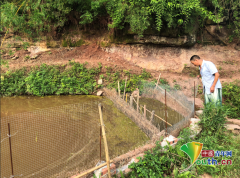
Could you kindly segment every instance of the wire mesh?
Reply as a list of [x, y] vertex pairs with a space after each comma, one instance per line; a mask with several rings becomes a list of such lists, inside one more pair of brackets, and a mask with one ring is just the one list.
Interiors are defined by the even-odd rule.
[[[98, 104], [101, 102], [92, 100], [83, 104], [73, 104], [27, 112], [2, 118], [1, 119], [1, 177], [11, 177], [11, 167], [9, 150], [8, 133], [7, 125], [10, 123], [11, 132], [13, 165], [14, 173], [14, 177], [20, 176], [21, 177], [59, 177], [70, 177], [93, 167], [100, 161], [106, 161], [105, 158], [103, 139], [101, 139], [101, 159], [100, 156], [100, 126]], [[126, 115], [118, 110], [110, 100], [106, 99], [102, 99], [103, 111], [103, 119], [106, 131], [109, 153], [111, 159], [137, 147], [145, 144], [149, 139]]]
[[[176, 129], [180, 129], [184, 127], [189, 123], [189, 119], [194, 116], [194, 106], [193, 101], [189, 100], [180, 90], [173, 88], [172, 88], [168, 85], [160, 84], [156, 86], [156, 84], [151, 82], [144, 81], [143, 84], [143, 88], [141, 91], [142, 97], [151, 98], [161, 102], [163, 104], [158, 104], [159, 108], [159, 110], [158, 114], [165, 119], [165, 114], [164, 110], [165, 110], [164, 106], [160, 106], [165, 104], [165, 89], [166, 91], [166, 99], [167, 111], [167, 115], [168, 123], [169, 121], [172, 125], [171, 127], [167, 126], [167, 132], [169, 133], [174, 130]], [[197, 93], [198, 84], [197, 82], [195, 89], [195, 97]], [[161, 129], [166, 127], [165, 124], [161, 124]], [[153, 101], [152, 103], [152, 107], [149, 108], [154, 108], [155, 105]], [[193, 87], [192, 96], [194, 96], [194, 85]]]
[[14, 176], [31, 177], [69, 177], [77, 172], [93, 167], [98, 161], [99, 157], [97, 153], [99, 153], [99, 116], [97, 108], [97, 103], [89, 102], [91, 103], [68, 105], [23, 113], [7, 117], [1, 119], [1, 136], [2, 140], [1, 147], [1, 177], [11, 177], [11, 168], [10, 164], [7, 123], [10, 123], [12, 144], [12, 151]]

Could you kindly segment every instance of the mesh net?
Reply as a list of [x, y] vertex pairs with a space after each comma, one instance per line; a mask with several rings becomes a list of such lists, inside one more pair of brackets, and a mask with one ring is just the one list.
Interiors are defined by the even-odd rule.
[[[150, 103], [150, 108], [155, 108], [160, 116], [166, 120], [165, 111], [165, 102], [167, 106], [166, 110], [167, 120], [172, 125], [171, 127], [167, 126], [167, 132], [169, 133], [174, 130], [178, 129], [178, 130], [184, 127], [189, 123], [189, 119], [194, 116], [194, 105], [193, 100], [192, 100], [185, 96], [181, 90], [174, 88], [172, 88], [168, 85], [160, 84], [156, 86], [156, 84], [152, 82], [143, 81], [143, 87], [140, 91], [142, 97], [150, 98], [161, 102], [161, 104], [157, 104], [157, 107], [153, 101], [151, 106], [151, 104]], [[195, 94], [194, 91], [194, 85], [192, 88], [189, 92], [192, 92], [191, 96], [196, 97], [198, 85], [200, 85], [198, 81], [195, 90]], [[165, 121], [160, 123], [161, 129], [165, 129], [166, 127]], [[157, 122], [153, 123], [156, 125]], [[166, 90], [166, 95], [165, 93]]]
[[[13, 163], [14, 177], [70, 177], [76, 174], [93, 167], [100, 161], [100, 125], [98, 105], [99, 101], [92, 101], [84, 104], [73, 104], [28, 112], [7, 117], [1, 118], [1, 177], [9, 178], [12, 174], [11, 170], [10, 151], [8, 132], [8, 123], [10, 123], [12, 155]], [[114, 107], [110, 100], [108, 103], [103, 105], [103, 118], [105, 126], [110, 158], [123, 154], [136, 147], [145, 143], [149, 138], [128, 118]], [[105, 161], [105, 157], [103, 139], [101, 139], [101, 161]]]

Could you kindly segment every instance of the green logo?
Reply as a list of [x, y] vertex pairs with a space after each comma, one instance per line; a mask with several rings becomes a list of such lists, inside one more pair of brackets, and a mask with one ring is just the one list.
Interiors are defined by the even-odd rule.
[[190, 142], [192, 143], [188, 143], [181, 146], [180, 150], [184, 151], [190, 158], [191, 160], [191, 165], [189, 167], [182, 171], [182, 172], [187, 170], [192, 166], [199, 156], [201, 152], [203, 145], [203, 143], [197, 142]]

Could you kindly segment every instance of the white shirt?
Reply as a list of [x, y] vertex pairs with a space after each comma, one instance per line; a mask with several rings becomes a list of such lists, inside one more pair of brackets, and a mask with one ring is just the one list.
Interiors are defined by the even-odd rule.
[[[206, 92], [207, 94], [211, 94], [210, 89], [214, 81], [215, 77], [214, 73], [218, 72], [217, 68], [216, 67], [211, 61], [207, 61], [203, 60], [201, 67], [200, 73], [202, 77], [202, 81], [204, 90], [204, 94]], [[219, 79], [218, 78], [217, 84], [216, 82], [215, 88], [222, 88], [222, 86]], [[200, 70], [200, 67], [199, 68]]]

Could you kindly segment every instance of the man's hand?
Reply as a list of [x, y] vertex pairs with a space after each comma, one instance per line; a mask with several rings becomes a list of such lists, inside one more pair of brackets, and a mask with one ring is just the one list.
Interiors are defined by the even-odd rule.
[[200, 77], [200, 75], [197, 75], [198, 80]]
[[212, 94], [214, 92], [215, 86], [211, 86], [210, 91]]

